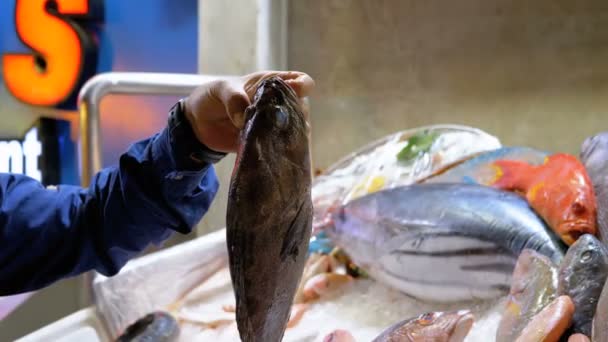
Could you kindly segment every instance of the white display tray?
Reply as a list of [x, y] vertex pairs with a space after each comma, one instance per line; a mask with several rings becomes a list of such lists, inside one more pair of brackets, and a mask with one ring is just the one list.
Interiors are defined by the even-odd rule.
[[110, 341], [103, 325], [96, 312], [95, 308], [89, 307], [76, 312], [57, 321], [47, 326], [17, 340], [17, 342], [32, 342], [45, 341], [68, 342], [80, 342], [84, 341], [91, 342], [103, 342]]
[[[224, 229], [181, 244], [131, 261], [115, 277], [96, 276], [93, 284], [96, 308], [81, 311], [28, 336], [22, 341], [106, 341], [108, 336], [113, 341], [128, 324], [155, 310], [165, 310], [185, 292], [194, 289], [186, 299], [181, 313], [185, 316], [200, 317], [204, 320], [227, 319], [228, 323], [217, 328], [201, 327], [188, 323], [182, 325], [181, 341], [239, 341], [233, 314], [224, 313], [221, 306], [234, 304], [234, 298], [227, 268], [227, 253]], [[392, 323], [416, 316], [426, 312], [465, 309], [471, 309], [476, 317], [476, 322], [466, 342], [493, 341], [502, 305], [502, 300], [493, 303], [473, 304], [453, 304], [445, 305], [420, 302], [371, 280], [357, 280], [341, 292], [311, 305], [298, 325], [286, 331], [284, 342], [311, 342], [322, 341], [324, 336], [335, 329], [345, 329], [350, 331], [358, 341], [369, 341]]]

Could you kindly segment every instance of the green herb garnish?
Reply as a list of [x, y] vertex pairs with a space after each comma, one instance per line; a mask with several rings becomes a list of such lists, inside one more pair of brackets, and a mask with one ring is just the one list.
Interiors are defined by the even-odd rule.
[[435, 141], [439, 135], [437, 132], [430, 132], [426, 131], [417, 134], [411, 137], [407, 140], [407, 144], [397, 155], [397, 160], [404, 162], [408, 161], [416, 157], [425, 152], [429, 151]]

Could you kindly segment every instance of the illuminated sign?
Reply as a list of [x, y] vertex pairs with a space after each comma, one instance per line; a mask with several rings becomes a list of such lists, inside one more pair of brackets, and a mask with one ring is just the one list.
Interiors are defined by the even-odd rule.
[[3, 142], [0, 142], [0, 172], [9, 173], [7, 172], [14, 173], [24, 174], [37, 180], [42, 182], [42, 176], [40, 170], [39, 170], [38, 159], [41, 153], [42, 146], [38, 138], [38, 131], [37, 127], [33, 127], [25, 136], [23, 143], [15, 140]]
[[45, 185], [70, 184], [78, 184], [75, 161], [75, 146], [70, 137], [70, 125], [67, 121], [44, 118], [40, 118], [35, 125], [28, 130], [23, 139], [12, 139], [0, 141], [0, 172], [24, 174], [41, 182]]
[[70, 109], [75, 109], [78, 91], [85, 81], [96, 73], [98, 53], [98, 45], [93, 24], [100, 23], [103, 18], [103, 0], [15, 0], [15, 27], [18, 38], [33, 52], [28, 54], [6, 53], [2, 56], [4, 78], [6, 86], [12, 95], [23, 102], [32, 105]]

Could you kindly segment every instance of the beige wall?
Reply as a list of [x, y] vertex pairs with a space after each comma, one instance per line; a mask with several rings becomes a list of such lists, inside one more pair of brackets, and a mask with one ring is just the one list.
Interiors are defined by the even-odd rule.
[[[317, 81], [317, 91], [311, 98], [313, 129], [313, 159], [316, 167], [326, 167], [342, 156], [374, 139], [398, 130], [429, 124], [454, 123], [476, 126], [498, 136], [506, 145], [526, 145], [549, 150], [576, 153], [585, 137], [608, 127], [608, 3], [603, 1], [493, 1], [475, 0], [451, 1], [377, 0], [293, 0], [288, 2], [288, 39], [287, 60], [288, 68], [309, 72]], [[256, 0], [201, 1], [200, 73], [243, 74], [256, 70]], [[212, 207], [199, 226], [199, 234], [224, 227], [227, 188], [234, 160], [232, 155], [217, 166], [221, 189]]]
[[[255, 0], [210, 1], [200, 0], [199, 5], [199, 72], [205, 74], [242, 75], [256, 70], [256, 12], [257, 8]], [[224, 227], [228, 187], [234, 162], [234, 155], [229, 155], [216, 165], [216, 170], [220, 183], [220, 189], [208, 212], [198, 226], [197, 233], [201, 235]]]
[[289, 67], [310, 73], [317, 81], [317, 93], [312, 99], [314, 157], [317, 166], [325, 167], [344, 154], [373, 139], [397, 130], [428, 124], [455, 123], [476, 126], [498, 136], [506, 144], [522, 144], [551, 150], [578, 153], [579, 145], [586, 136], [608, 127], [608, 1], [506, 1], [467, 0], [459, 1], [369, 0], [309, 0], [290, 1], [289, 18], [290, 28], [288, 58]]
[[[287, 10], [287, 2], [283, 0], [234, 0], [230, 1], [210, 0], [200, 0], [199, 7], [199, 72], [205, 74], [242, 75], [261, 69], [285, 69], [285, 61], [287, 32], [283, 35], [278, 27], [286, 25], [279, 17], [280, 13]], [[220, 189], [210, 209], [198, 226], [197, 233], [201, 235], [224, 227], [226, 219], [227, 194], [231, 175], [235, 160], [235, 156], [231, 154], [215, 166], [220, 183]], [[266, 15], [258, 16], [263, 10]]]

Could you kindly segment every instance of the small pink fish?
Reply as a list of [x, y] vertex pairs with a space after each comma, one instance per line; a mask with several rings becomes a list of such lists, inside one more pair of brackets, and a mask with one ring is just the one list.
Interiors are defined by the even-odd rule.
[[323, 342], [356, 342], [356, 341], [352, 335], [348, 331], [340, 329], [337, 329], [331, 333], [326, 336], [323, 340]]
[[474, 322], [474, 316], [467, 310], [450, 312], [441, 312], [427, 313], [414, 318], [399, 322], [386, 329], [383, 333], [374, 339], [373, 342], [424, 342], [428, 341], [439, 342], [462, 342], [468, 334]]

